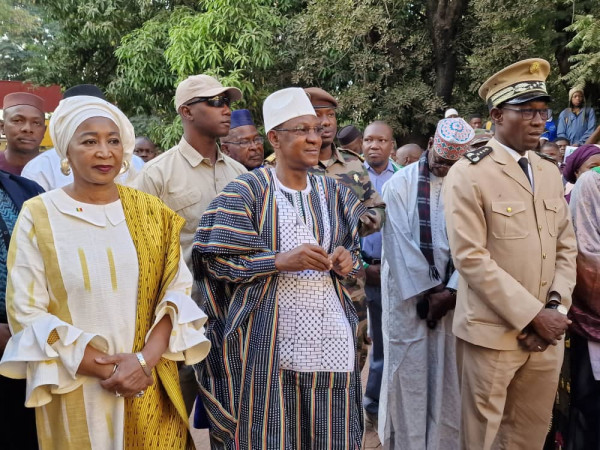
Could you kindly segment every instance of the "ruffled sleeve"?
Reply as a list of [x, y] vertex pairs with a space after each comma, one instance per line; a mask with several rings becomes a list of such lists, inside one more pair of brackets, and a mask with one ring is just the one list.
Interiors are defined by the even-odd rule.
[[[7, 313], [12, 334], [0, 363], [0, 374], [12, 378], [23, 378], [27, 379], [26, 406], [31, 407], [41, 406], [51, 401], [51, 394], [60, 394], [73, 391], [83, 383], [83, 377], [76, 375], [88, 343], [104, 352], [108, 347], [106, 340], [100, 336], [84, 332], [56, 316], [49, 313], [49, 306], [53, 301], [56, 307], [57, 300], [50, 295], [46, 277], [47, 276], [36, 238], [30, 211], [24, 206], [13, 233], [8, 256]], [[64, 312], [64, 307], [57, 307]]]
[[164, 358], [176, 361], [182, 361], [189, 365], [197, 363], [207, 357], [211, 344], [205, 336], [204, 325], [208, 318], [191, 298], [191, 293], [193, 278], [182, 257], [180, 257], [178, 272], [167, 289], [164, 296], [156, 307], [154, 324], [146, 336], [146, 342], [156, 325], [166, 314], [170, 317], [173, 326], [167, 350], [163, 355]]

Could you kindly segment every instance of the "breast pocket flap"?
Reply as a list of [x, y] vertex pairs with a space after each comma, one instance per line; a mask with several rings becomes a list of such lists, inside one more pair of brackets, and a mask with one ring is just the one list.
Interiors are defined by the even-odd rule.
[[526, 208], [524, 202], [515, 201], [513, 202], [493, 202], [491, 206], [492, 206], [492, 212], [500, 214], [509, 217], [513, 216], [521, 212], [525, 211]]

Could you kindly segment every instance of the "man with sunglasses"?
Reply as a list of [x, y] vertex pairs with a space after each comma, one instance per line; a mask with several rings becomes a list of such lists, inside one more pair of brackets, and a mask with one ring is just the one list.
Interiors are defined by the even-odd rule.
[[252, 170], [261, 166], [264, 158], [264, 138], [260, 136], [252, 118], [250, 111], [246, 109], [232, 111], [231, 116], [231, 123], [230, 130], [228, 135], [220, 139], [222, 152], [239, 162], [248, 170]]
[[[175, 107], [182, 121], [183, 135], [179, 143], [167, 151], [148, 162], [132, 184], [136, 188], [159, 197], [168, 206], [186, 220], [180, 235], [183, 257], [190, 270], [193, 270], [191, 258], [193, 240], [200, 218], [210, 203], [225, 186], [239, 175], [247, 171], [244, 166], [221, 152], [217, 143], [218, 138], [226, 136], [229, 132], [231, 121], [230, 103], [242, 99], [242, 94], [239, 89], [232, 87], [225, 87], [215, 78], [202, 74], [188, 77], [177, 86], [175, 97]], [[187, 410], [191, 411], [198, 388], [192, 368], [184, 365], [180, 371], [180, 379]], [[198, 301], [195, 289], [191, 296]]]
[[493, 75], [479, 88], [479, 94], [487, 102], [496, 132], [486, 147], [471, 151], [451, 169], [446, 181], [444, 196], [448, 234], [454, 263], [461, 275], [452, 329], [456, 336], [462, 403], [460, 435], [462, 449], [541, 449], [547, 433], [563, 358], [563, 336], [570, 322], [566, 316], [576, 278], [575, 263], [577, 248], [559, 171], [555, 163], [534, 152], [548, 117], [549, 97], [544, 83], [550, 69], [549, 63], [541, 59], [529, 59], [514, 64]]

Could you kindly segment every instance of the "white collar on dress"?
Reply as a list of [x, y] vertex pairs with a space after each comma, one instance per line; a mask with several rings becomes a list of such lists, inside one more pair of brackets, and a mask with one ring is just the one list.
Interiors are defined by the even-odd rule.
[[71, 197], [61, 188], [50, 191], [46, 195], [61, 213], [86, 221], [96, 226], [105, 227], [107, 224], [107, 219], [114, 226], [118, 225], [126, 219], [120, 199], [108, 204], [103, 205], [99, 205], [80, 202]]

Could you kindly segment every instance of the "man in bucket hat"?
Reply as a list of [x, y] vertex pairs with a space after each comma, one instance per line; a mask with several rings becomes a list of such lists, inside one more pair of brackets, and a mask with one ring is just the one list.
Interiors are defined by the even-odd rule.
[[554, 161], [548, 160], [532, 151], [537, 146], [549, 113], [545, 81], [550, 69], [549, 63], [541, 59], [529, 59], [513, 64], [490, 77], [479, 89], [479, 94], [487, 104], [495, 127], [495, 135], [486, 146], [469, 152], [451, 170], [446, 181], [444, 196], [448, 235], [454, 263], [461, 276], [457, 296], [453, 327], [456, 338], [462, 402], [460, 432], [462, 449], [541, 449], [547, 433], [563, 355], [563, 335], [570, 322], [566, 316], [575, 282], [576, 243], [559, 171]]

